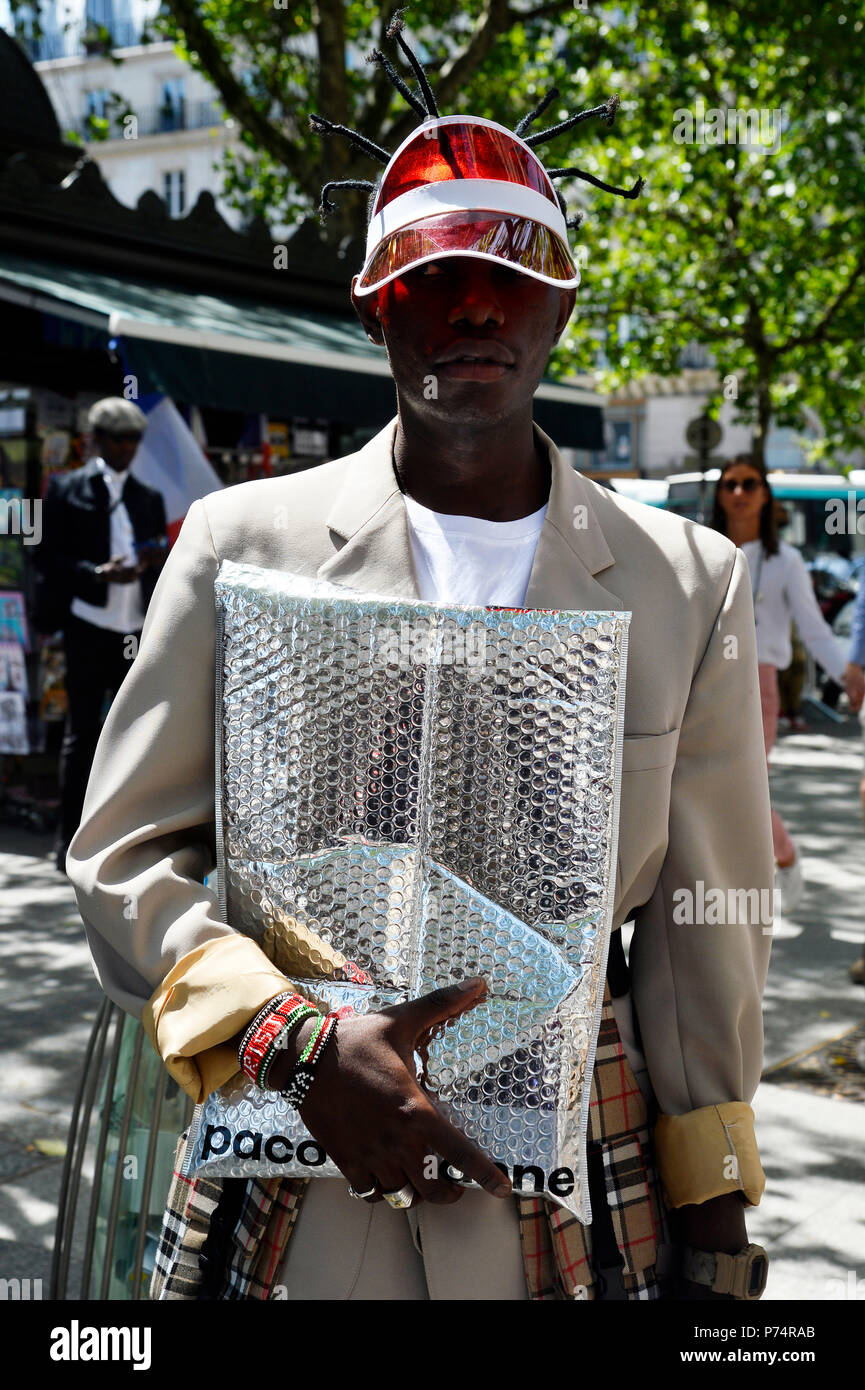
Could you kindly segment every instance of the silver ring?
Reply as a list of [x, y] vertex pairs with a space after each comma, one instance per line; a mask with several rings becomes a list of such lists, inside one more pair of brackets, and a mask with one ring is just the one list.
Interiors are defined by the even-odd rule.
[[410, 1208], [415, 1195], [415, 1191], [411, 1184], [407, 1184], [395, 1192], [381, 1194], [385, 1200], [394, 1210], [401, 1210]]
[[376, 1193], [376, 1183], [367, 1191], [359, 1192], [350, 1184], [348, 1186], [348, 1194], [350, 1197], [358, 1200], [362, 1200]]

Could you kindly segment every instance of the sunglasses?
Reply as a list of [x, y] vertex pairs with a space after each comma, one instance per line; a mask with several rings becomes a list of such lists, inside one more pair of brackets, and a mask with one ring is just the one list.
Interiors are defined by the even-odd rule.
[[743, 480], [725, 479], [720, 484], [721, 488], [729, 493], [733, 493], [740, 489], [746, 494], [750, 494], [759, 488], [764, 486], [761, 480], [753, 477], [750, 477]]

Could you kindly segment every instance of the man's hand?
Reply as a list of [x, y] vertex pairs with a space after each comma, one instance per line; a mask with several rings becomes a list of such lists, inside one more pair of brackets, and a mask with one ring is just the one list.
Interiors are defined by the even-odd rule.
[[[740, 1194], [734, 1192], [716, 1197], [698, 1205], [689, 1205], [679, 1209], [680, 1232], [683, 1242], [697, 1249], [715, 1252], [720, 1251], [734, 1255], [748, 1245], [748, 1239], [745, 1222], [745, 1206]], [[716, 1293], [706, 1286], [682, 1279], [680, 1283], [679, 1296], [683, 1301], [713, 1300], [730, 1301], [730, 1296]]]
[[95, 571], [96, 576], [107, 583], [131, 583], [139, 577], [140, 571], [138, 564], [131, 565], [122, 557], [113, 557], [110, 561], [98, 566]]
[[[312, 1087], [300, 1110], [304, 1123], [358, 1193], [377, 1187], [371, 1202], [410, 1183], [420, 1198], [443, 1204], [455, 1202], [463, 1195], [461, 1187], [439, 1175], [447, 1163], [497, 1197], [507, 1197], [512, 1190], [509, 1180], [478, 1147], [440, 1115], [417, 1083], [414, 1052], [436, 1026], [460, 1015], [484, 999], [487, 987], [483, 979], [473, 979], [372, 1014], [341, 1019], [335, 1036], [322, 1055]], [[270, 1085], [281, 1090], [293, 1062], [312, 1032], [314, 1021], [309, 1019], [290, 1039], [290, 1049], [272, 1065]]]
[[851, 663], [847, 664], [844, 676], [844, 686], [847, 696], [851, 712], [856, 715], [860, 710], [865, 700], [865, 671], [861, 666]]
[[144, 543], [139, 547], [137, 570], [139, 575], [150, 569], [161, 570], [165, 563], [168, 553], [167, 547], [154, 543]]

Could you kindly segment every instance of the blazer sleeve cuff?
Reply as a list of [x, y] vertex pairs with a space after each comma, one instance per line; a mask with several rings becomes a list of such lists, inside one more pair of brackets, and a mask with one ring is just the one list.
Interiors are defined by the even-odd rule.
[[765, 1177], [760, 1162], [754, 1129], [754, 1118], [751, 1106], [743, 1102], [725, 1102], [718, 1105], [702, 1107], [678, 1116], [659, 1115], [654, 1132], [658, 1168], [668, 1204], [674, 1208], [690, 1204], [700, 1204], [717, 1196], [741, 1191], [748, 1205], [758, 1205], [765, 1185]]
[[197, 1104], [211, 1094], [239, 1071], [236, 1051], [229, 1043], [270, 999], [293, 986], [253, 941], [239, 934], [210, 940], [180, 958], [144, 1007], [142, 1018], [144, 1029], [171, 1076]]

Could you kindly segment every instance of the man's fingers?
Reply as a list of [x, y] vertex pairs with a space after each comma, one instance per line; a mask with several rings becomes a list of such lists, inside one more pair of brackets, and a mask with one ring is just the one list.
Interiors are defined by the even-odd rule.
[[478, 977], [463, 982], [437, 989], [417, 999], [384, 1011], [394, 1017], [399, 1017], [400, 1023], [406, 1027], [413, 1039], [419, 1037], [436, 1025], [458, 1016], [472, 1008], [486, 997], [487, 987], [484, 978]]
[[[412, 1158], [403, 1162], [403, 1166], [409, 1175], [413, 1186], [421, 1199], [442, 1205], [451, 1204], [459, 1200], [465, 1190], [447, 1175], [447, 1164], [436, 1153], [416, 1151]], [[425, 1144], [427, 1149], [431, 1148], [431, 1144]]]
[[504, 1198], [511, 1195], [512, 1187], [508, 1178], [481, 1149], [447, 1122], [443, 1117], [437, 1115], [435, 1123], [430, 1126], [432, 1140], [436, 1152], [442, 1156], [442, 1161], [452, 1169], [477, 1183], [493, 1196]]
[[343, 1175], [347, 1180], [352, 1190], [350, 1196], [370, 1202], [381, 1201], [381, 1192], [375, 1179], [367, 1172], [361, 1173], [355, 1172], [348, 1168], [341, 1168]]

